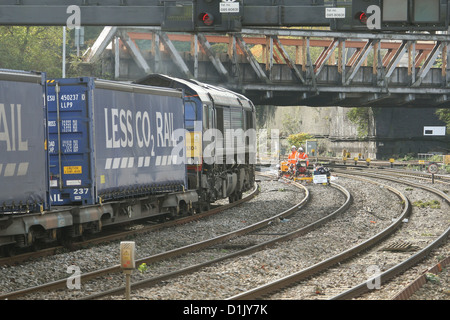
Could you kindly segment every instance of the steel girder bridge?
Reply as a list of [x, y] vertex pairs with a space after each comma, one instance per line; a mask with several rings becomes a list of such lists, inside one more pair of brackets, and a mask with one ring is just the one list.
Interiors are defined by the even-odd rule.
[[[0, 25], [59, 25], [73, 27], [92, 25], [111, 26], [100, 42], [119, 37], [130, 51], [139, 67], [146, 73], [163, 71], [164, 56], [159, 43], [163, 45], [182, 76], [224, 85], [234, 90], [243, 92], [257, 103], [287, 105], [393, 106], [397, 105], [447, 107], [450, 92], [448, 59], [450, 38], [447, 34], [450, 12], [449, 0], [215, 0], [2, 0], [0, 4]], [[138, 32], [149, 33], [156, 44], [153, 55], [149, 61], [129, 36], [130, 25], [144, 27]], [[170, 38], [170, 32], [187, 32], [192, 34], [191, 55], [181, 54]], [[212, 40], [208, 39], [207, 33], [227, 35], [227, 57], [218, 57], [211, 48]], [[262, 41], [263, 57], [256, 57], [251, 41]], [[284, 27], [312, 27], [330, 30], [292, 30]], [[208, 59], [205, 63], [200, 58], [200, 52], [204, 52]], [[90, 57], [93, 61], [104, 43]], [[295, 54], [289, 51], [290, 46], [295, 48]], [[287, 41], [297, 41], [293, 46]]]
[[[115, 67], [114, 74], [117, 79], [134, 80], [127, 75], [120, 73], [120, 47], [125, 48], [142, 75], [150, 73], [164, 73], [184, 78], [191, 78], [213, 84], [221, 85], [244, 93], [257, 104], [327, 106], [411, 106], [448, 107], [450, 96], [449, 38], [447, 34], [382, 34], [329, 31], [283, 29], [243, 29], [239, 32], [224, 35], [197, 33], [190, 34], [165, 32], [158, 28], [134, 28], [106, 27], [86, 56], [87, 62], [96, 62], [111, 42], [118, 44], [112, 52]], [[151, 50], [141, 50], [137, 40], [148, 40]], [[216, 44], [222, 44], [222, 53], [213, 50]], [[178, 46], [179, 42], [184, 42], [188, 45]], [[179, 47], [189, 48], [180, 51]]]

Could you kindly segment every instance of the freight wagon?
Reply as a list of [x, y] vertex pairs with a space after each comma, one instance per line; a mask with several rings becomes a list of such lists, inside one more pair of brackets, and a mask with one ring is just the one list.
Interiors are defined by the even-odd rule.
[[[255, 109], [250, 100], [234, 92], [193, 81], [182, 80], [160, 75], [149, 76], [142, 84], [132, 84], [86, 78], [45, 80], [45, 75], [11, 72], [4, 72], [0, 84], [0, 139], [1, 156], [0, 171], [2, 175], [0, 201], [3, 205], [0, 215], [0, 248], [6, 255], [18, 247], [28, 247], [59, 240], [66, 240], [89, 233], [99, 232], [106, 226], [154, 216], [174, 218], [177, 214], [190, 214], [207, 209], [215, 200], [227, 197], [232, 202], [242, 197], [242, 192], [253, 188], [256, 146], [255, 133]], [[13, 170], [20, 180], [11, 182]], [[37, 212], [32, 212], [31, 208], [38, 208]], [[26, 179], [24, 169], [30, 176]]]
[[94, 80], [93, 78], [54, 79], [48, 82], [49, 137], [48, 148], [50, 159], [50, 180], [52, 205], [90, 205], [102, 202], [143, 195], [166, 193], [181, 191], [186, 188], [186, 169], [178, 157], [184, 157], [184, 152], [178, 155], [172, 154], [176, 142], [173, 135], [174, 130], [184, 130], [184, 105], [181, 91], [154, 87], [125, 84], [109, 81]]
[[48, 209], [48, 198], [47, 159], [45, 147], [46, 137], [45, 74], [40, 73], [0, 70], [0, 196], [0, 212], [26, 213], [33, 212], [38, 212]]
[[[12, 202], [27, 196], [23, 191], [32, 187], [34, 198], [44, 201], [48, 195], [51, 201], [51, 209], [34, 214], [9, 210], [0, 215], [0, 247], [8, 255], [18, 247], [38, 246], [43, 243], [69, 239], [89, 233], [99, 232], [106, 226], [154, 216], [172, 216], [191, 211], [198, 198], [196, 191], [187, 189], [187, 170], [184, 164], [185, 150], [174, 138], [173, 133], [176, 129], [184, 131], [184, 103], [182, 90], [159, 88], [84, 78], [47, 80], [47, 104], [43, 103], [45, 82], [38, 82], [41, 90], [38, 97], [28, 85], [23, 90], [16, 84], [2, 84], [14, 99], [8, 101], [8, 113], [1, 114], [0, 139], [4, 139], [2, 148], [20, 151], [25, 142], [31, 150], [26, 156], [15, 155], [6, 161], [33, 161], [33, 175], [29, 179], [8, 185], [2, 183], [1, 201], [5, 202], [4, 194], [17, 195]], [[33, 110], [22, 126], [23, 134], [18, 123], [21, 119], [21, 109], [12, 115], [9, 111], [14, 110], [13, 103], [25, 105], [38, 106], [39, 113]], [[7, 119], [15, 120], [17, 124], [7, 126], [13, 130], [6, 134]], [[25, 96], [27, 100], [18, 100], [18, 96]], [[7, 164], [5, 173], [12, 171]], [[172, 151], [178, 145], [178, 154]]]

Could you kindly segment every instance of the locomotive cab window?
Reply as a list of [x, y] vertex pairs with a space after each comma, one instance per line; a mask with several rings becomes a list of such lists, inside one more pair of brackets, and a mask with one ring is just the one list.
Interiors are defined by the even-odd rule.
[[185, 121], [186, 129], [190, 131], [194, 131], [194, 124], [197, 119], [196, 105], [194, 101], [186, 101], [185, 104]]

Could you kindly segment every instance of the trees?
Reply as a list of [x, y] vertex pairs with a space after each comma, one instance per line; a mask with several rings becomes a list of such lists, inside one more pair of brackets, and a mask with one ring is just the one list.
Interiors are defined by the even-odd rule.
[[63, 35], [61, 27], [47, 27], [25, 26], [0, 26], [0, 68], [23, 70], [29, 71], [33, 70], [47, 72], [48, 77], [61, 77], [62, 61], [62, 41]]
[[447, 129], [447, 133], [450, 133], [450, 109], [438, 109], [436, 112], [436, 113], [440, 120], [444, 121], [446, 123]]
[[298, 148], [304, 145], [306, 141], [307, 140], [312, 138], [313, 136], [307, 133], [300, 133], [296, 134], [293, 134], [289, 135], [287, 139], [289, 144], [289, 146], [294, 145]]

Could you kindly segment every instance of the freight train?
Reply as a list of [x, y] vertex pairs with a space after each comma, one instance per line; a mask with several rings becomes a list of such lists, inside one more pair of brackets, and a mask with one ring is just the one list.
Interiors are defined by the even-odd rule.
[[149, 217], [170, 217], [208, 210], [212, 202], [228, 197], [230, 202], [240, 199], [243, 193], [253, 187], [255, 179], [256, 139], [255, 124], [255, 107], [246, 97], [228, 90], [191, 80], [184, 80], [161, 75], [150, 75], [134, 83], [125, 83], [85, 77], [65, 79], [46, 79], [45, 73], [0, 70], [0, 247], [5, 254], [17, 248], [28, 247], [45, 242], [71, 239], [87, 233], [100, 232], [103, 227]]

